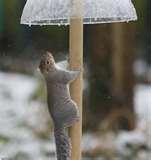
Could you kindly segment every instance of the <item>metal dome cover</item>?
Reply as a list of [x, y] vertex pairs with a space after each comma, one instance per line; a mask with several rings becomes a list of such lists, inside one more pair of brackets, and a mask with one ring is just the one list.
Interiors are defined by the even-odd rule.
[[137, 20], [137, 15], [134, 7], [131, 1], [132, 0], [27, 0], [26, 5], [25, 5], [21, 19], [21, 24], [36, 25], [66, 25], [70, 24], [70, 20], [71, 18], [75, 18], [82, 17], [83, 19], [83, 23], [86, 24], [106, 23], [117, 22], [122, 22], [126, 21]]

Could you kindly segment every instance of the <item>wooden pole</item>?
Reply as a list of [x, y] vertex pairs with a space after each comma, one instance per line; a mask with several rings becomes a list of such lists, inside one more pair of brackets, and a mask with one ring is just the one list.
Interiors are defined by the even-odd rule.
[[[79, 108], [80, 114], [80, 121], [70, 128], [70, 132], [72, 148], [71, 156], [71, 160], [81, 160], [81, 146], [82, 128], [82, 104], [83, 86], [83, 79], [82, 72], [78, 79], [71, 84], [70, 91], [72, 99], [76, 102]], [[79, 18], [71, 18], [70, 23], [70, 50], [69, 48], [70, 53], [69, 57], [70, 61], [70, 68], [74, 70], [78, 70], [83, 68], [83, 21], [82, 17], [77, 17]]]

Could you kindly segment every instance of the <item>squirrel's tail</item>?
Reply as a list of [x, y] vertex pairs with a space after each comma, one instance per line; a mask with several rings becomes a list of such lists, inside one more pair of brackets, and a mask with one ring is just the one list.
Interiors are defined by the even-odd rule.
[[67, 132], [66, 132], [65, 128], [55, 128], [54, 132], [56, 147], [57, 156], [57, 160], [70, 160], [71, 158], [71, 142]]

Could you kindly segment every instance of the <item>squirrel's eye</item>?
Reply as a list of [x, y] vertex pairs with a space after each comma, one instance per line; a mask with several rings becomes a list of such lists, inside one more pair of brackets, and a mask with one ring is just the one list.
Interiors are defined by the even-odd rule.
[[49, 66], [50, 62], [51, 61], [46, 61], [46, 65], [47, 63]]

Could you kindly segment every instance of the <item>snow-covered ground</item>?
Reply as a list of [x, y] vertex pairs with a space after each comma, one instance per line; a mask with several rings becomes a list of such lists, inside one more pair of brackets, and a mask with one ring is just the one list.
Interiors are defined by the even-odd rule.
[[[50, 153], [54, 153], [55, 149], [54, 141], [51, 134], [50, 129], [50, 123], [51, 124], [47, 108], [45, 103], [40, 101], [32, 100], [31, 97], [38, 85], [38, 81], [36, 78], [19, 74], [5, 73], [0, 73], [0, 157], [9, 157], [16, 160], [22, 160], [26, 159], [31, 160], [46, 160], [50, 159]], [[150, 150], [151, 146], [151, 109], [151, 85], [137, 85], [135, 88], [135, 108], [137, 116], [137, 127], [134, 131], [128, 132], [121, 132], [117, 135], [109, 134], [105, 137], [110, 137], [106, 141], [106, 145], [109, 144], [111, 148], [115, 148], [116, 152], [122, 155], [126, 156], [130, 154], [130, 147], [144, 147], [136, 159], [139, 160], [145, 160], [147, 156], [151, 156], [147, 151], [144, 155], [144, 150]], [[101, 144], [101, 138], [99, 142], [96, 135], [88, 134], [83, 135], [83, 148], [86, 150], [93, 149]]]
[[118, 156], [120, 160], [126, 159], [131, 160], [150, 160], [151, 154], [151, 102], [151, 85], [145, 85], [139, 84], [135, 86], [134, 91], [134, 100], [136, 116], [137, 121], [136, 128], [135, 130], [131, 131], [122, 131], [117, 134], [113, 133], [105, 133], [105, 135], [98, 136], [98, 135], [90, 133], [84, 135], [83, 140], [83, 147], [86, 151], [97, 150], [99, 147], [104, 149], [105, 150], [110, 151], [113, 153], [117, 153], [116, 156]]
[[18, 74], [0, 73], [0, 157], [9, 157], [14, 159], [25, 160], [23, 159], [34, 160], [47, 160], [48, 158], [47, 152], [48, 153], [55, 150], [54, 144], [50, 143], [50, 139], [42, 139], [38, 137], [38, 133], [42, 135], [42, 131], [46, 131], [48, 127], [49, 116], [47, 112], [45, 104], [38, 102], [30, 100], [31, 96], [36, 88], [38, 84], [37, 79], [30, 77]]

